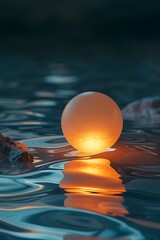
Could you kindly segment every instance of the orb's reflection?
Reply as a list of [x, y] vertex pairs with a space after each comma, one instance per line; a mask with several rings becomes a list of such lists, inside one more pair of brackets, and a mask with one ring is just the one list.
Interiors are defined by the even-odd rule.
[[74, 160], [66, 163], [63, 171], [64, 177], [60, 183], [60, 187], [66, 191], [66, 197], [64, 204], [66, 207], [70, 207], [82, 209], [96, 212], [111, 215], [116, 215], [121, 216], [127, 214], [127, 211], [123, 205], [123, 198], [121, 194], [126, 191], [120, 178], [120, 176], [110, 165], [110, 161], [106, 159], [102, 158], [93, 158], [95, 159], [81, 160]]

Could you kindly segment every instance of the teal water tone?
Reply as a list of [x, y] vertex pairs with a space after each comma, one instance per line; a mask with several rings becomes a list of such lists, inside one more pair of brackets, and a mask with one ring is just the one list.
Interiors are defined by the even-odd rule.
[[118, 104], [122, 108], [132, 101], [148, 96], [159, 95], [159, 72], [158, 61], [142, 59], [138, 62], [134, 57], [129, 61], [119, 57], [112, 59], [100, 57], [96, 60], [91, 58], [85, 59], [72, 57], [68, 58], [64, 56], [60, 57], [56, 56], [57, 62], [53, 62], [52, 57], [37, 58], [33, 57], [10, 56], [0, 59], [0, 129], [1, 133], [24, 143], [35, 157], [33, 168], [21, 172], [21, 169], [14, 170], [9, 166], [5, 169], [0, 166], [0, 239], [5, 240], [11, 239], [16, 240], [62, 240], [97, 240], [101, 239], [124, 240], [158, 240], [160, 233], [160, 159], [159, 155], [160, 139], [160, 130], [159, 125], [145, 121], [138, 122], [132, 121], [125, 121], [122, 135], [117, 143], [112, 148], [101, 154], [90, 156], [80, 154], [67, 143], [62, 134], [60, 126], [60, 117], [66, 103], [78, 93], [91, 90], [105, 93], [112, 97]]

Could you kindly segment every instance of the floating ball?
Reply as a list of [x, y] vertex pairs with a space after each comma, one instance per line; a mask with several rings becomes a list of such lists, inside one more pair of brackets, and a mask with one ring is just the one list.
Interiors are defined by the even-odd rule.
[[64, 110], [62, 114], [61, 121], [62, 130], [65, 137], [68, 142], [76, 149], [82, 152], [92, 154], [96, 154], [102, 152], [110, 147], [116, 142], [120, 135], [122, 130], [123, 124], [123, 120], [121, 111], [116, 103], [108, 96], [104, 94], [97, 92], [86, 92], [76, 96], [69, 101]]

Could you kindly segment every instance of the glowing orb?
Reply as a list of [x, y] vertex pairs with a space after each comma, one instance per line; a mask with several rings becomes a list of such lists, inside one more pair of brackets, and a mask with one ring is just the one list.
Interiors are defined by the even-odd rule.
[[116, 142], [120, 135], [122, 130], [123, 124], [123, 120], [121, 111], [115, 102], [111, 98], [104, 94], [96, 92], [86, 92], [76, 96], [68, 102], [62, 114], [61, 123], [63, 133], [68, 142], [76, 149], [80, 151], [85, 153], [94, 154], [102, 152], [110, 147]]

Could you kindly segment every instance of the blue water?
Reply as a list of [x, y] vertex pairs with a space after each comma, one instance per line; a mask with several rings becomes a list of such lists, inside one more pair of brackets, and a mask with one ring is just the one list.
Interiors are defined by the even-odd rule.
[[78, 58], [71, 58], [59, 57], [58, 61], [53, 61], [52, 57], [42, 58], [15, 56], [11, 55], [0, 59], [0, 129], [1, 133], [24, 143], [35, 156], [34, 167], [23, 170], [19, 169], [14, 169], [9, 166], [5, 168], [0, 167], [1, 172], [0, 179], [0, 240], [6, 240], [10, 239], [17, 240], [37, 239], [46, 240], [94, 240], [99, 239], [128, 240], [159, 239], [160, 233], [160, 165], [159, 161], [160, 131], [159, 125], [147, 122], [138, 123], [129, 121], [125, 121], [122, 135], [116, 145], [104, 153], [92, 156], [82, 155], [68, 145], [62, 134], [60, 126], [60, 119], [63, 108], [70, 98], [81, 92], [92, 90], [103, 92], [115, 99], [121, 108], [130, 102], [143, 97], [159, 94], [159, 63], [145, 58], [138, 61], [134, 58], [130, 60], [118, 57], [113, 59], [93, 58], [86, 59]]

